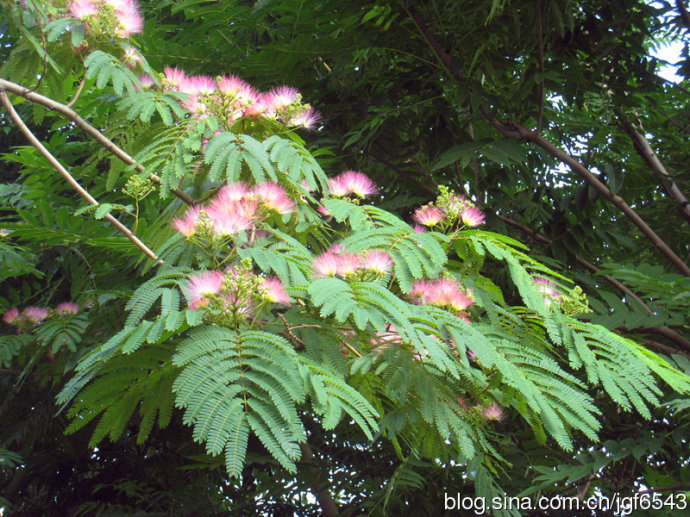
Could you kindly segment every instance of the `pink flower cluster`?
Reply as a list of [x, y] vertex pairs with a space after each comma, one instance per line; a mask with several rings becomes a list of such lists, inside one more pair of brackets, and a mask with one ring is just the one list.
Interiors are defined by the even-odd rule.
[[425, 227], [430, 228], [443, 224], [452, 225], [457, 221], [468, 227], [475, 227], [480, 225], [484, 222], [485, 216], [482, 211], [464, 196], [454, 194], [444, 198], [439, 198], [436, 204], [432, 203], [419, 208], [413, 213], [413, 220], [419, 225], [414, 229], [418, 232], [423, 232]]
[[329, 191], [333, 196], [340, 197], [344, 197], [353, 194], [360, 198], [362, 198], [377, 194], [377, 187], [371, 179], [363, 173], [355, 171], [346, 171], [329, 180]]
[[378, 249], [371, 249], [359, 254], [343, 252], [341, 247], [336, 245], [326, 252], [318, 256], [313, 260], [312, 265], [316, 277], [326, 277], [338, 275], [344, 277], [352, 275], [358, 272], [372, 272], [378, 275], [384, 275], [391, 271], [393, 265], [393, 261], [389, 253]]
[[261, 183], [250, 188], [247, 183], [239, 182], [222, 186], [213, 201], [207, 207], [190, 207], [182, 217], [174, 220], [172, 224], [174, 228], [187, 237], [193, 236], [199, 228], [203, 214], [212, 233], [222, 236], [235, 235], [243, 231], [254, 230], [256, 224], [264, 218], [267, 213], [288, 214], [296, 211], [295, 204], [280, 185], [270, 182]]
[[[100, 25], [110, 26], [114, 23], [114, 27], [110, 27], [117, 36], [121, 38], [126, 38], [134, 34], [142, 32], [143, 26], [143, 20], [140, 14], [139, 4], [134, 0], [73, 0], [69, 5], [69, 10], [74, 17], [85, 22], [85, 26], [91, 30]], [[99, 24], [91, 23], [93, 19], [97, 20]], [[109, 15], [111, 12], [114, 16], [114, 21], [112, 16]]]
[[499, 404], [494, 402], [483, 407], [479, 406], [481, 409], [481, 413], [483, 417], [487, 420], [492, 421], [502, 421], [505, 417], [503, 409]]
[[[285, 86], [273, 89], [267, 92], [260, 92], [238, 77], [233, 75], [220, 77], [216, 80], [209, 76], [189, 76], [182, 70], [167, 66], [164, 70], [163, 84], [165, 89], [188, 94], [187, 99], [181, 103], [183, 107], [198, 116], [214, 115], [227, 120], [230, 125], [243, 117], [272, 119], [290, 127], [303, 127], [312, 130], [320, 120], [320, 116], [310, 105], [302, 103], [302, 98], [296, 89]], [[139, 79], [145, 87], [154, 84], [150, 77], [143, 76]]]
[[190, 276], [184, 290], [190, 309], [198, 309], [208, 306], [213, 295], [219, 295], [216, 299], [220, 301], [223, 309], [248, 318], [261, 302], [275, 303], [285, 305], [290, 305], [290, 299], [282, 283], [279, 279], [271, 277], [267, 278], [247, 272], [242, 272], [230, 266], [225, 272], [213, 271], [198, 273]]
[[456, 281], [449, 279], [441, 278], [434, 280], [423, 280], [415, 281], [409, 296], [414, 301], [420, 304], [426, 304], [444, 308], [456, 312], [464, 311], [474, 303], [470, 296], [461, 290]]
[[34, 327], [38, 325], [51, 315], [51, 312], [58, 316], [67, 316], [77, 314], [80, 309], [79, 305], [71, 302], [64, 302], [59, 304], [52, 310], [47, 308], [32, 306], [28, 306], [21, 312], [16, 308], [12, 308], [3, 315], [2, 320], [5, 324], [21, 327]]

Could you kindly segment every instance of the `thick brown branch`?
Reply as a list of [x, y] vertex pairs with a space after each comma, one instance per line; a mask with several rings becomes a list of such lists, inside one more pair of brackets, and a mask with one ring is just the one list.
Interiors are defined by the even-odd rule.
[[651, 147], [646, 137], [641, 133], [627, 120], [621, 118], [621, 125], [632, 141], [636, 151], [643, 159], [649, 168], [661, 175], [661, 182], [668, 196], [677, 204], [682, 216], [686, 221], [690, 222], [690, 205], [687, 198], [672, 178], [656, 154]]
[[415, 23], [426, 40], [432, 48], [434, 52], [453, 77], [460, 80], [459, 76], [454, 75], [452, 59], [449, 53], [444, 50], [426, 26], [418, 12], [413, 8], [409, 8], [408, 13]]
[[653, 334], [663, 336], [677, 344], [683, 349], [690, 352], [690, 341], [679, 334], [674, 330], [666, 326], [658, 327], [649, 327], [651, 328], [643, 327], [635, 328], [631, 329], [625, 325], [621, 325], [616, 329], [626, 332], [635, 332], [645, 334]]
[[[0, 84], [0, 100], [12, 119], [29, 141], [49, 162], [78, 194], [92, 205], [98, 206], [99, 202], [88, 193], [71, 175], [66, 169], [33, 134], [23, 121], [12, 105], [2, 84]], [[159, 265], [164, 263], [158, 258], [155, 253], [151, 250], [126, 227], [111, 215], [109, 213], [104, 217], [121, 232], [152, 260], [158, 261]]]
[[[63, 115], [71, 120], [86, 133], [93, 138], [109, 152], [124, 162], [130, 165], [136, 164], [136, 161], [127, 153], [115, 144], [94, 127], [87, 122], [68, 106], [49, 98], [31, 91], [22, 86], [4, 79], [0, 78], [0, 89], [4, 89], [21, 96], [32, 102], [42, 105], [47, 108]], [[175, 195], [186, 203], [191, 205], [195, 203], [194, 199], [178, 189], [172, 191]], [[154, 174], [150, 174], [149, 178], [156, 183], [160, 183], [160, 177]], [[140, 172], [144, 171], [143, 165], [136, 165], [136, 170]]]
[[339, 515], [339, 510], [327, 488], [327, 475], [318, 468], [314, 463], [314, 458], [312, 450], [308, 442], [300, 443], [300, 448], [302, 455], [301, 461], [307, 465], [310, 472], [316, 476], [316, 481], [312, 487], [312, 491], [320, 504], [324, 517], [331, 517]]
[[517, 123], [511, 123], [509, 128], [480, 106], [480, 110], [496, 130], [507, 138], [528, 141], [537, 145], [567, 165], [593, 187], [606, 199], [623, 212], [640, 230], [651, 243], [684, 275], [690, 277], [690, 268], [621, 197], [613, 194], [609, 188], [600, 181], [593, 173], [574, 158], [552, 144], [540, 135]]

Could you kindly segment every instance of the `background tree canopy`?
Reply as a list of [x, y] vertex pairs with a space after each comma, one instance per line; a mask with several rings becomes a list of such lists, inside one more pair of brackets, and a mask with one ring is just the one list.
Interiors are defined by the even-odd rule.
[[[684, 2], [538, 0], [426, 1], [167, 0], [137, 4], [128, 0], [0, 0], [0, 257], [0, 395], [0, 505], [7, 515], [444, 515], [444, 494], [491, 497], [638, 495], [664, 503], [633, 515], [684, 515], [690, 493], [690, 173], [690, 15]], [[673, 42], [682, 44], [674, 82], [661, 77], [653, 49]], [[523, 508], [485, 510], [490, 515], [543, 515]], [[583, 510], [577, 515], [607, 515], [603, 510]]]

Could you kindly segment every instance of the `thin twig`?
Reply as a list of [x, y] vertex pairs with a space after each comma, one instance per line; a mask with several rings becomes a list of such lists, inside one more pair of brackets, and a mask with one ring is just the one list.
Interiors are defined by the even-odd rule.
[[303, 340], [294, 335], [290, 327], [288, 322], [283, 314], [284, 313], [277, 313], [279, 318], [283, 321], [286, 329], [286, 333], [289, 338], [299, 346], [294, 347], [298, 351], [304, 350], [307, 347]]
[[[108, 151], [124, 162], [130, 165], [137, 164], [133, 158], [80, 116], [68, 106], [60, 103], [52, 99], [33, 92], [20, 85], [4, 79], [0, 78], [0, 88], [11, 92], [21, 96], [32, 102], [42, 105], [51, 110], [61, 114], [67, 117], [71, 120], [86, 133], [93, 138]], [[195, 205], [195, 200], [182, 191], [176, 189], [171, 191], [180, 199], [186, 203], [191, 205]], [[148, 179], [160, 184], [161, 178], [151, 172]], [[138, 163], [135, 168], [140, 172], [144, 172], [144, 167]]]
[[79, 97], [84, 87], [86, 80], [86, 74], [84, 74], [81, 80], [77, 90], [74, 95], [72, 99], [65, 105], [67, 108], [71, 108], [75, 104]]
[[[71, 175], [65, 168], [34, 135], [18, 114], [9, 99], [6, 92], [0, 82], [0, 101], [8, 112], [12, 119], [29, 141], [49, 162], [60, 174], [75, 191], [92, 205], [98, 206], [99, 202], [88, 193]], [[112, 224], [150, 258], [161, 264], [165, 263], [126, 227], [110, 214], [107, 214], [104, 218]]]

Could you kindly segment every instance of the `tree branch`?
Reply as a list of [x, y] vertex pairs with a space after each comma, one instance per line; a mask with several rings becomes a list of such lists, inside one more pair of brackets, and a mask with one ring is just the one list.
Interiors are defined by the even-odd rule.
[[681, 214], [686, 221], [690, 223], [690, 205], [687, 198], [683, 193], [667, 171], [662, 163], [651, 147], [646, 137], [641, 133], [627, 120], [621, 118], [621, 126], [631, 139], [636, 152], [641, 156], [649, 168], [661, 175], [661, 182], [669, 197], [676, 203]]
[[[2, 83], [0, 83], [0, 100], [12, 119], [29, 141], [50, 163], [79, 195], [93, 205], [97, 207], [100, 203], [87, 192], [71, 175], [64, 167], [33, 134], [23, 121], [12, 105]], [[150, 258], [161, 264], [165, 263], [126, 227], [110, 214], [107, 214], [104, 218], [112, 224]]]
[[603, 196], [623, 212], [641, 231], [650, 242], [684, 275], [690, 277], [690, 268], [647, 224], [621, 197], [612, 193], [610, 189], [601, 182], [593, 173], [574, 158], [552, 144], [537, 133], [515, 122], [511, 122], [509, 127], [503, 124], [480, 105], [479, 109], [495, 129], [504, 136], [511, 139], [528, 141], [537, 145], [567, 165]]
[[449, 53], [444, 50], [423, 22], [422, 18], [416, 10], [411, 7], [408, 11], [409, 16], [413, 19], [418, 28], [436, 55], [452, 76], [461, 81], [461, 76], [454, 74], [452, 59]]
[[314, 458], [312, 450], [308, 442], [299, 444], [302, 455], [301, 461], [307, 465], [310, 472], [316, 475], [316, 481], [312, 487], [312, 491], [317, 499], [323, 511], [323, 517], [331, 517], [339, 515], [339, 510], [327, 488], [327, 480], [324, 474], [314, 463]]
[[[567, 164], [577, 173], [581, 176], [602, 195], [622, 211], [642, 232], [653, 245], [683, 274], [690, 277], [690, 267], [681, 259], [674, 252], [620, 196], [615, 195], [586, 168], [576, 160], [546, 140], [537, 133], [526, 128], [516, 123], [512, 123], [510, 127], [503, 124], [480, 105], [479, 109], [496, 130], [506, 138], [529, 141], [541, 147], [552, 155]], [[459, 79], [458, 74], [453, 73], [453, 64], [450, 55], [439, 45], [434, 36], [423, 23], [419, 14], [413, 9], [409, 9], [409, 13], [436, 54], [446, 67], [451, 76]]]
[[[31, 91], [20, 85], [0, 78], [0, 89], [4, 89], [21, 96], [32, 102], [42, 105], [47, 108], [63, 115], [71, 120], [86, 133], [92, 137], [109, 152], [124, 162], [130, 165], [135, 165], [136, 161], [127, 153], [81, 117], [73, 110], [68, 105], [62, 104], [52, 99]], [[171, 191], [180, 199], [186, 203], [191, 205], [195, 204], [194, 199], [178, 189]], [[160, 185], [160, 177], [152, 173], [148, 178]], [[144, 167], [138, 163], [136, 170], [140, 172], [144, 172]]]

